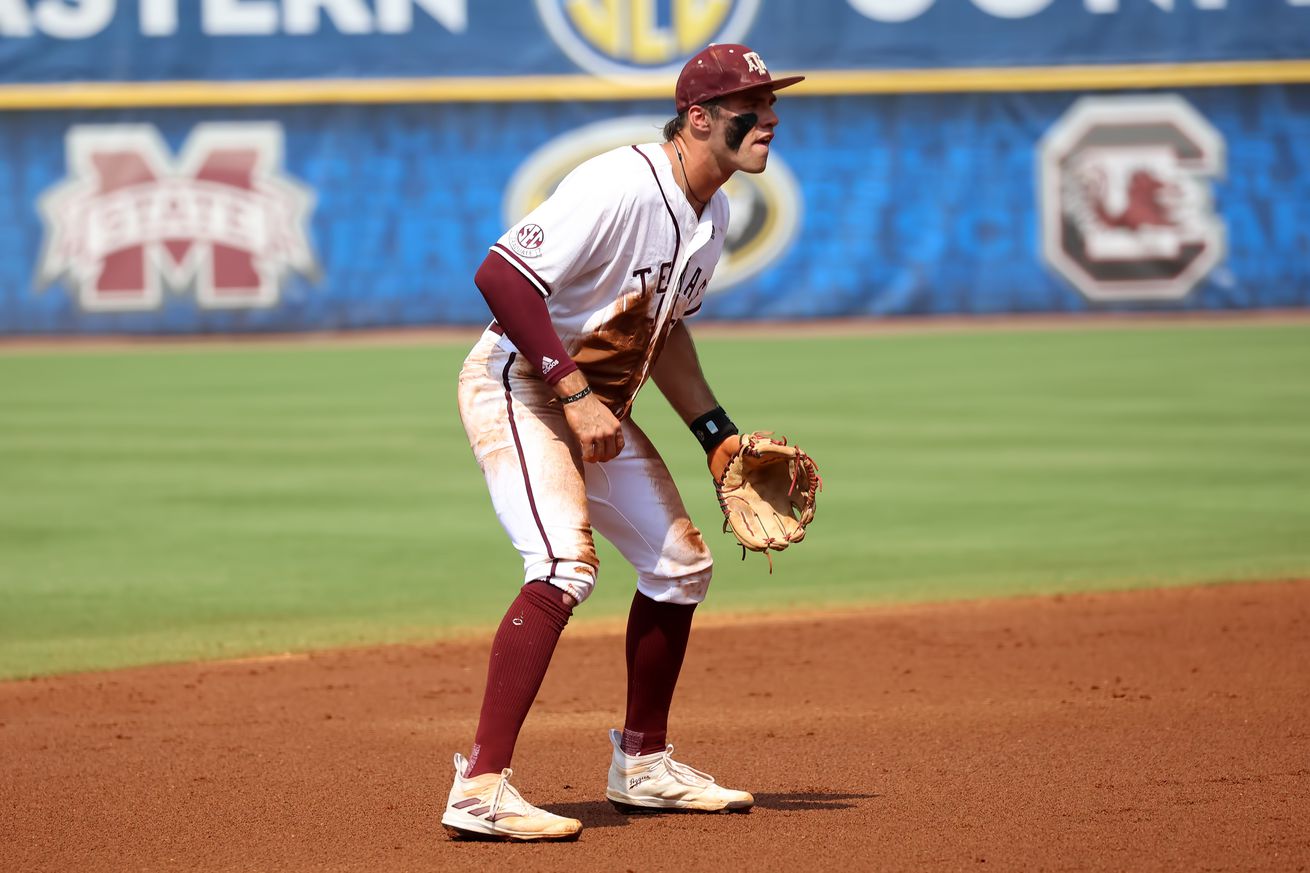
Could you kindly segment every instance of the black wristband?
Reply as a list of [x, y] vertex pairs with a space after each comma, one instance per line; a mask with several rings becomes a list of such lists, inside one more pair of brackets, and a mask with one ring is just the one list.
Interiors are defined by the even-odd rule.
[[560, 398], [560, 403], [566, 405], [580, 400], [592, 393], [590, 386], [583, 387], [583, 389], [576, 393], [566, 397]]
[[698, 440], [707, 454], [730, 436], [739, 433], [738, 429], [720, 405], [695, 419], [689, 426], [693, 434]]

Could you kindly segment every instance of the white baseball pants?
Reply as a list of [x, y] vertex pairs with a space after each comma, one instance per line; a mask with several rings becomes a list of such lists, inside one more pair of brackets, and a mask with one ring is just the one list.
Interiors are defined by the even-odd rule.
[[702, 537], [689, 518], [670, 473], [650, 440], [631, 419], [623, 423], [624, 448], [617, 458], [602, 464], [586, 463], [550, 387], [518, 353], [502, 347], [500, 336], [487, 330], [467, 357], [459, 378], [459, 411], [475, 456], [485, 476], [494, 509], [524, 563], [524, 583], [542, 578], [582, 602], [593, 592], [598, 570], [592, 527], [612, 543], [636, 569], [638, 590], [657, 602], [693, 604], [704, 600], [711, 577], [712, 557]]

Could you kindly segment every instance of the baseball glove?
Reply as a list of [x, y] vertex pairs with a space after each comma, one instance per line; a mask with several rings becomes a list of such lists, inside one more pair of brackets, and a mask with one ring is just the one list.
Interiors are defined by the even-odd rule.
[[804, 538], [807, 526], [814, 518], [816, 496], [823, 484], [814, 461], [799, 447], [788, 445], [785, 438], [773, 438], [769, 432], [755, 432], [741, 437], [739, 450], [729, 460], [721, 476], [715, 483], [720, 505], [725, 517], [724, 532], [731, 531], [743, 548], [743, 559], [747, 550], [769, 554], [770, 572], [772, 568], [770, 550], [781, 551]]

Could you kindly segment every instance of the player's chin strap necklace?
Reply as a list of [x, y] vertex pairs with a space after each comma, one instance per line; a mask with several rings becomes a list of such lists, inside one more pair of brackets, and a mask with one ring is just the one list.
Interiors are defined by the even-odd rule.
[[682, 174], [684, 178], [684, 185], [686, 189], [686, 193], [703, 207], [707, 205], [709, 201], [699, 197], [690, 184], [682, 154], [675, 139], [672, 144], [679, 162]]

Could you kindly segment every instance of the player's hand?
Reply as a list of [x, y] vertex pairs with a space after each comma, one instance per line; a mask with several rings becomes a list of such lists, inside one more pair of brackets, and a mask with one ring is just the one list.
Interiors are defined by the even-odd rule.
[[717, 445], [707, 456], [707, 463], [712, 476], [715, 482], [721, 482], [726, 468], [730, 460], [736, 455], [740, 448], [741, 439], [739, 434], [732, 434]]
[[620, 453], [624, 446], [621, 423], [608, 408], [594, 395], [588, 395], [580, 400], [563, 406], [566, 421], [578, 441], [584, 461], [593, 463], [609, 461]]

